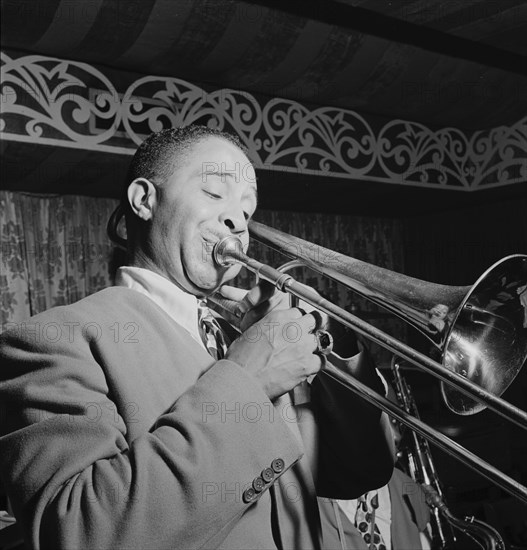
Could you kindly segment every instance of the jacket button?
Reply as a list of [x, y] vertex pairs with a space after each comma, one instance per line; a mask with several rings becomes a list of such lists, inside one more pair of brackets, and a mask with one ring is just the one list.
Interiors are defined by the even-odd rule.
[[269, 483], [274, 479], [275, 475], [275, 474], [272, 468], [266, 468], [262, 471], [261, 475], [262, 479], [267, 483]]
[[256, 491], [251, 487], [245, 490], [243, 494], [242, 498], [245, 503], [249, 503], [253, 501], [255, 499], [256, 495]]
[[271, 467], [276, 474], [280, 473], [284, 470], [285, 464], [285, 463], [282, 458], [277, 458], [271, 463]]
[[261, 492], [265, 487], [265, 483], [263, 479], [260, 477], [256, 477], [253, 481], [252, 485], [254, 489], [257, 493]]

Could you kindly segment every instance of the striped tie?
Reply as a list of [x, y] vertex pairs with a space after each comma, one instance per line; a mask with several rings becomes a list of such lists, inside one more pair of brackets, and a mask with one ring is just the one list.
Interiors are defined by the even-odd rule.
[[205, 346], [211, 356], [217, 360], [223, 359], [227, 350], [227, 345], [221, 328], [217, 321], [212, 314], [205, 301], [201, 300], [198, 303], [198, 323], [200, 335]]

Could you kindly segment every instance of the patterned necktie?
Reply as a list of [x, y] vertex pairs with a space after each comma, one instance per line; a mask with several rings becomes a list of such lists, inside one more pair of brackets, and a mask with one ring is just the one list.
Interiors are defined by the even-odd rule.
[[217, 321], [212, 314], [205, 301], [199, 299], [198, 304], [198, 325], [201, 338], [210, 355], [218, 361], [224, 357], [227, 350], [227, 345], [221, 328]]
[[386, 546], [379, 529], [375, 522], [375, 513], [379, 505], [377, 491], [370, 491], [358, 499], [355, 520], [356, 525], [360, 533], [370, 550], [386, 550]]

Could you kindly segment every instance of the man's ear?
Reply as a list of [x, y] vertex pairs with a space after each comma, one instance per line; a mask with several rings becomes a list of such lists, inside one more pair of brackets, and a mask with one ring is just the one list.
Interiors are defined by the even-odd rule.
[[127, 192], [127, 196], [132, 210], [136, 216], [145, 221], [151, 220], [153, 214], [153, 210], [156, 204], [156, 189], [153, 183], [145, 178], [135, 178], [129, 186]]

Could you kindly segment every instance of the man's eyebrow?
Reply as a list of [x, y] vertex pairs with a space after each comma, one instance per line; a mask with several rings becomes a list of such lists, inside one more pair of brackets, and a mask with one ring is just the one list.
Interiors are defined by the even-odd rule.
[[237, 180], [240, 179], [243, 174], [240, 170], [236, 169], [231, 170], [225, 169], [213, 168], [208, 169], [203, 169], [198, 172], [204, 176], [210, 175], [219, 176], [223, 178], [228, 177], [233, 178]]
[[[228, 176], [232, 178], [237, 178], [239, 174], [235, 171], [223, 171], [216, 169], [212, 169], [208, 170], [204, 170], [200, 172], [203, 176], [210, 175], [220, 176], [223, 177]], [[255, 194], [256, 198], [258, 198], [257, 186], [253, 185], [248, 188]]]
[[[224, 171], [214, 168], [209, 169], [200, 171], [202, 177], [210, 175], [219, 176], [222, 178], [228, 176], [232, 178], [236, 178], [238, 174], [234, 171]], [[258, 203], [258, 193], [256, 185], [251, 185], [248, 189], [254, 196], [257, 205]]]
[[203, 170], [201, 173], [205, 175], [211, 175], [222, 176], [222, 177], [226, 176], [235, 177], [237, 173], [235, 170], [231, 171], [224, 171], [217, 169], [206, 169], [208, 170]]

